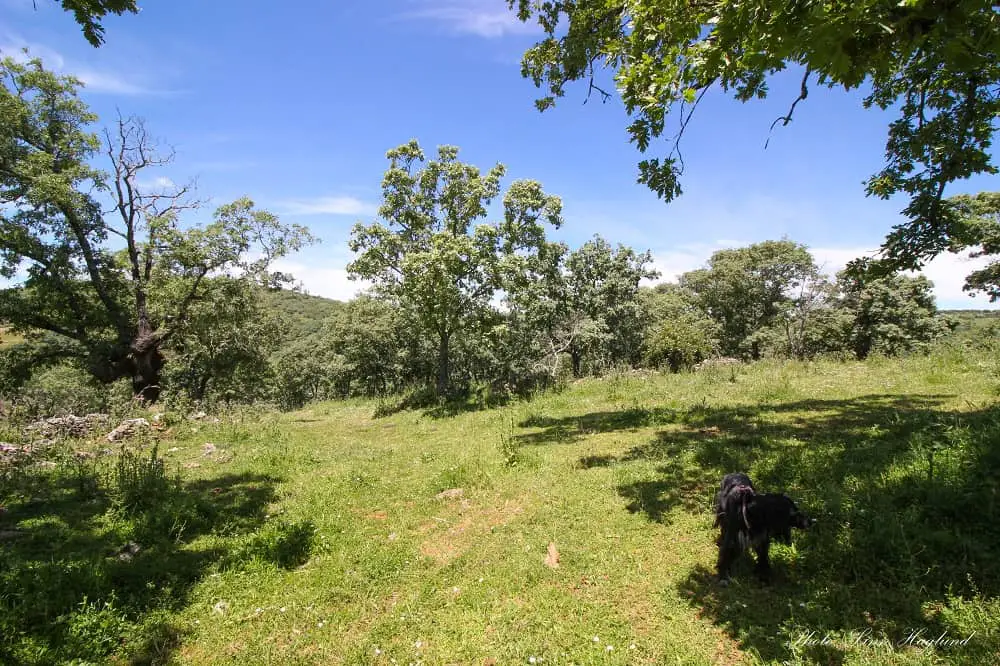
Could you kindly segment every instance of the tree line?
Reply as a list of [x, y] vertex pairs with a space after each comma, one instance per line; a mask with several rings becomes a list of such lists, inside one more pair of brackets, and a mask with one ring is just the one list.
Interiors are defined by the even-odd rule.
[[[39, 60], [0, 60], [0, 110], [7, 121], [0, 132], [0, 270], [11, 285], [0, 292], [0, 316], [10, 330], [28, 337], [0, 353], [0, 390], [9, 397], [45, 376], [68, 380], [67, 367], [100, 384], [126, 383], [134, 397], [154, 403], [163, 391], [192, 400], [273, 401], [290, 408], [320, 398], [384, 394], [420, 386], [438, 398], [477, 389], [501, 396], [544, 388], [569, 377], [596, 375], [621, 366], [683, 370], [713, 356], [813, 358], [822, 355], [865, 356], [919, 351], [948, 330], [948, 321], [937, 314], [929, 282], [921, 277], [854, 269], [825, 277], [806, 247], [786, 239], [715, 252], [704, 267], [655, 288], [652, 255], [596, 237], [573, 249], [547, 235], [564, 223], [561, 200], [530, 179], [503, 185], [505, 167], [499, 163], [485, 172], [459, 160], [459, 148], [444, 145], [429, 157], [415, 140], [389, 151], [377, 221], [354, 226], [349, 243], [355, 255], [348, 274], [372, 285], [365, 295], [331, 309], [303, 331], [283, 305], [296, 299], [282, 292], [294, 278], [271, 270], [273, 261], [315, 240], [305, 227], [287, 224], [246, 197], [217, 208], [209, 223], [191, 221], [190, 213], [201, 205], [188, 186], [160, 186], [151, 175], [173, 157], [156, 148], [140, 119], [119, 117], [101, 137], [90, 130], [96, 119], [79, 97], [79, 81], [47, 71]], [[957, 197], [969, 242], [977, 239], [987, 252], [997, 225], [997, 196]], [[969, 276], [981, 289], [993, 279], [988, 273]], [[487, 221], [493, 204], [500, 206], [499, 220]]]

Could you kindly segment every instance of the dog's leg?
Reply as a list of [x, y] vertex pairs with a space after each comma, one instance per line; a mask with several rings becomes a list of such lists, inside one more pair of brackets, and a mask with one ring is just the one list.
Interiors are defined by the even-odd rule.
[[720, 585], [727, 586], [729, 582], [731, 568], [733, 563], [739, 555], [740, 551], [739, 545], [735, 544], [723, 537], [720, 541], [719, 546], [719, 556], [717, 565], [717, 569]]
[[769, 584], [771, 579], [771, 571], [769, 559], [769, 540], [766, 540], [754, 547], [757, 559], [755, 571], [759, 579], [765, 584]]

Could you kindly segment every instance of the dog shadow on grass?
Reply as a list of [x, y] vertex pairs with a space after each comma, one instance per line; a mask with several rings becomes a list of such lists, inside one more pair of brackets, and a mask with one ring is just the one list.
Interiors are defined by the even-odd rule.
[[[182, 637], [180, 629], [171, 623], [168, 616], [186, 605], [192, 587], [208, 573], [239, 565], [240, 555], [254, 546], [254, 537], [265, 524], [267, 506], [276, 499], [277, 477], [258, 474], [229, 474], [205, 480], [159, 483], [153, 493], [137, 494], [132, 504], [124, 508], [119, 495], [93, 471], [66, 462], [41, 470], [36, 467], [8, 482], [7, 502], [0, 519], [0, 663], [103, 662], [114, 654], [133, 664], [168, 662]], [[210, 534], [218, 537], [208, 547], [190, 546], [198, 537]], [[270, 555], [266, 547], [245, 556]], [[282, 535], [272, 535], [271, 542], [282, 542]]]
[[[733, 408], [698, 407], [682, 412], [643, 410], [534, 421], [521, 425], [543, 429], [524, 436], [524, 444], [543, 445], [575, 441], [590, 432], [653, 427], [655, 434], [648, 442], [617, 455], [588, 456], [577, 461], [581, 470], [616, 466], [625, 508], [669, 529], [676, 511], [705, 515], [705, 539], [712, 539], [710, 505], [724, 473], [746, 470], [761, 492], [785, 492], [819, 521], [811, 531], [796, 533], [794, 548], [774, 548], [775, 584], [764, 588], [752, 578], [750, 557], [744, 558], [730, 588], [719, 588], [708, 561], [691, 572], [678, 584], [678, 593], [704, 616], [725, 630], [746, 651], [767, 662], [842, 663], [853, 650], [884, 663], [910, 649], [914, 658], [930, 659], [930, 652], [956, 663], [984, 663], [1000, 649], [1000, 559], [995, 556], [1000, 537], [1000, 407], [958, 413], [941, 408], [946, 396], [868, 396], [842, 400], [811, 400]], [[969, 638], [964, 646], [946, 642]], [[925, 644], [944, 635], [943, 643]]]

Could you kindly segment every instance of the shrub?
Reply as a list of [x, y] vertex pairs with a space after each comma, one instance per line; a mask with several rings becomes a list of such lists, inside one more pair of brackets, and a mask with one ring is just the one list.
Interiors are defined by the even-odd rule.
[[107, 408], [109, 396], [107, 388], [98, 383], [81, 369], [70, 365], [58, 365], [35, 373], [27, 380], [17, 395], [17, 402], [33, 417], [59, 416], [69, 414], [79, 415], [89, 413], [103, 411]]
[[139, 452], [123, 446], [114, 469], [112, 484], [112, 496], [115, 507], [124, 514], [133, 514], [161, 506], [171, 491], [170, 483], [166, 475], [164, 461], [158, 457], [157, 446], [154, 444], [147, 459]]

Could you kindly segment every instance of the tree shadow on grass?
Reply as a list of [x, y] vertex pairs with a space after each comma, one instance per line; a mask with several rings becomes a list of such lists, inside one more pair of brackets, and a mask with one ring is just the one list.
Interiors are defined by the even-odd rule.
[[[901, 650], [934, 651], [953, 663], [986, 663], [1000, 648], [1000, 560], [995, 556], [1000, 537], [1000, 406], [959, 413], [942, 409], [946, 395], [868, 396], [842, 400], [810, 400], [736, 408], [697, 407], [685, 412], [637, 410], [615, 414], [604, 412], [560, 419], [535, 419], [522, 426], [544, 428], [522, 439], [527, 444], [556, 444], [598, 432], [663, 425], [648, 442], [620, 454], [584, 457], [577, 465], [584, 470], [612, 466], [620, 467], [619, 493], [626, 501], [626, 509], [667, 525], [678, 510], [704, 516], [705, 539], [711, 539], [711, 503], [724, 473], [747, 471], [761, 492], [786, 492], [820, 521], [811, 531], [796, 534], [794, 547], [774, 548], [775, 585], [763, 588], [752, 578], [750, 558], [744, 558], [730, 588], [719, 588], [707, 561], [682, 578], [677, 589], [699, 612], [729, 633], [747, 651], [768, 662], [841, 663], [855, 650], [878, 662]], [[965, 646], [920, 645], [920, 640], [939, 637], [964, 638], [976, 633]], [[906, 646], [913, 631], [922, 632]]]
[[34, 473], [7, 504], [0, 525], [10, 536], [0, 542], [0, 659], [3, 663], [42, 664], [79, 660], [102, 661], [114, 653], [133, 663], [166, 663], [179, 643], [181, 631], [169, 621], [169, 614], [184, 607], [193, 586], [207, 573], [217, 569], [230, 552], [229, 546], [190, 546], [201, 535], [237, 536], [251, 534], [264, 524], [266, 506], [275, 500], [276, 477], [256, 474], [227, 475], [175, 485], [144, 510], [127, 513], [114, 509], [110, 497], [93, 484], [80, 484], [81, 475], [66, 472], [63, 466]]
[[444, 397], [439, 397], [432, 387], [409, 392], [397, 397], [380, 399], [372, 418], [384, 418], [405, 411], [419, 410], [425, 416], [434, 419], [452, 418], [463, 414], [488, 410], [507, 405], [519, 396], [509, 392], [488, 391], [484, 393], [460, 392]]

